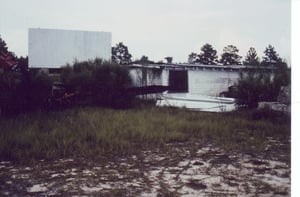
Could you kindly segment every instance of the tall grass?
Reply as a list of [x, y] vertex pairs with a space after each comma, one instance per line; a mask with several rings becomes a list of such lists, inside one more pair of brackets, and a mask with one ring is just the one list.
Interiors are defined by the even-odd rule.
[[68, 156], [84, 156], [93, 157], [106, 154], [124, 154], [138, 151], [142, 149], [154, 147], [163, 147], [166, 143], [187, 142], [199, 141], [204, 143], [209, 142], [215, 143], [227, 149], [235, 149], [243, 151], [258, 151], [262, 149], [268, 136], [279, 137], [290, 137], [290, 123], [287, 121], [280, 124], [275, 123], [267, 119], [253, 120], [248, 112], [220, 113], [189, 112], [184, 110], [169, 108], [158, 108], [151, 106], [125, 110], [117, 110], [101, 108], [80, 108], [53, 112], [38, 112], [20, 115], [12, 119], [0, 119], [0, 160], [27, 161], [41, 159], [50, 159]]

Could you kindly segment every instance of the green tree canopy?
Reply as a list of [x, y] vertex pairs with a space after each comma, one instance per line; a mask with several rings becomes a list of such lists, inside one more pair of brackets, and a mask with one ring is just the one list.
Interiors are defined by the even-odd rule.
[[208, 44], [206, 44], [202, 46], [200, 54], [199, 53], [197, 60], [196, 58], [196, 62], [198, 62], [205, 65], [216, 65], [217, 63], [218, 55], [217, 57], [217, 52], [211, 45], [207, 43]]
[[262, 65], [267, 66], [273, 64], [271, 65], [276, 65], [281, 63], [283, 62], [282, 60], [277, 53], [275, 49], [272, 45], [268, 45], [264, 51], [263, 62], [262, 60]]
[[165, 57], [165, 58], [167, 61], [167, 63], [172, 63], [173, 59], [173, 57], [167, 56], [169, 57]]
[[0, 37], [0, 52], [8, 53], [8, 50], [6, 42], [1, 38], [1, 34]]
[[131, 60], [132, 56], [129, 52], [128, 49], [128, 47], [126, 46], [121, 42], [114, 47], [112, 47], [112, 62], [123, 65], [127, 65], [131, 63], [133, 61]]
[[222, 63], [224, 65], [240, 65], [241, 63], [241, 56], [238, 55], [239, 50], [238, 50], [236, 46], [230, 45], [229, 45], [225, 47], [224, 46], [223, 53], [221, 56], [220, 63]]
[[240, 105], [245, 105], [249, 107], [257, 107], [259, 101], [272, 101], [272, 102], [276, 101], [280, 92], [280, 87], [290, 85], [291, 81], [291, 74], [290, 70], [284, 62], [278, 64], [275, 68], [271, 70], [265, 69], [258, 67], [254, 67], [250, 69], [240, 73], [240, 76], [236, 85], [237, 89], [236, 96]]
[[96, 59], [92, 61], [92, 60], [80, 62], [75, 62], [73, 66], [68, 65], [63, 67], [61, 77], [62, 81], [66, 88], [66, 91], [72, 93], [78, 93], [77, 102], [83, 105], [88, 104], [93, 104], [106, 107], [121, 108], [128, 107], [131, 103], [132, 98], [130, 94], [127, 90], [127, 88], [131, 87], [131, 80], [128, 68], [123, 66], [118, 65], [103, 61], [100, 59]]
[[197, 54], [193, 52], [189, 54], [188, 59], [188, 63], [193, 64], [195, 63], [197, 58]]
[[260, 63], [259, 59], [257, 55], [257, 53], [255, 49], [256, 48], [251, 47], [247, 53], [247, 54], [244, 61], [243, 62], [244, 65], [258, 66]]
[[155, 62], [151, 60], [148, 60], [150, 59], [146, 56], [144, 55], [138, 60], [134, 61], [134, 63], [146, 65], [148, 64], [152, 64]]

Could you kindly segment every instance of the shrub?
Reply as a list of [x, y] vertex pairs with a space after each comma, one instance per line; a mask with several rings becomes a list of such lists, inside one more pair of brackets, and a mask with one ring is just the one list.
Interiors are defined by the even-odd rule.
[[68, 65], [63, 68], [62, 75], [62, 81], [66, 86], [67, 91], [72, 92], [79, 92], [80, 102], [82, 103], [95, 104], [100, 106], [118, 108], [122, 108], [130, 106], [133, 97], [128, 93], [127, 88], [131, 86], [131, 79], [127, 67], [122, 66], [108, 62], [105, 62], [100, 59], [96, 59], [93, 61], [77, 62], [76, 61], [72, 67]]
[[0, 74], [0, 107], [2, 115], [12, 115], [29, 110], [41, 109], [46, 107], [48, 103], [48, 98], [50, 97], [52, 86], [52, 81], [48, 75], [43, 72], [26, 72], [22, 73], [14, 71], [7, 71]]
[[127, 68], [119, 65], [107, 64], [96, 68], [95, 75], [95, 96], [97, 104], [103, 106], [107, 106], [116, 108], [120, 108], [127, 107], [130, 105], [132, 98], [127, 91], [127, 88], [131, 86], [131, 79], [129, 75], [129, 72]]
[[74, 66], [67, 65], [67, 66], [63, 68], [61, 76], [62, 81], [65, 85], [68, 92], [74, 92], [78, 91], [84, 94], [90, 91], [94, 83], [93, 73], [95, 69], [95, 65], [90, 61], [79, 62], [75, 61], [73, 65]]
[[244, 106], [251, 107], [257, 107], [259, 101], [276, 101], [279, 94], [280, 88], [281, 86], [285, 86], [290, 84], [290, 72], [287, 67], [286, 63], [282, 62], [277, 64], [274, 70], [266, 70], [258, 66], [257, 68], [251, 68], [245, 73], [241, 73], [237, 84], [236, 85], [236, 92], [235, 94], [238, 100], [238, 104]]
[[2, 114], [6, 115], [15, 113], [19, 105], [15, 102], [17, 98], [19, 98], [18, 94], [17, 96], [17, 91], [19, 86], [21, 82], [21, 78], [19, 74], [15, 72], [10, 71], [6, 71], [0, 70], [0, 115]]
[[40, 109], [48, 107], [48, 100], [51, 96], [52, 84], [53, 83], [50, 77], [47, 73], [43, 72], [31, 72], [30, 74], [30, 78], [28, 84], [28, 104], [30, 109]]

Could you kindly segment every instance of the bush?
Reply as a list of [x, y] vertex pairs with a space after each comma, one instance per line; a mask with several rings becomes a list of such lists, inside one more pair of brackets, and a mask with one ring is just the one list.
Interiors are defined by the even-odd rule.
[[253, 120], [267, 120], [272, 122], [275, 124], [290, 124], [290, 116], [285, 114], [281, 112], [275, 111], [268, 108], [264, 108], [260, 109], [256, 109], [250, 113], [250, 119]]
[[266, 70], [259, 67], [255, 68], [251, 68], [245, 73], [241, 73], [237, 84], [236, 85], [237, 89], [235, 94], [238, 100], [238, 104], [241, 106], [246, 106], [250, 108], [257, 107], [259, 101], [276, 101], [279, 94], [280, 88], [281, 86], [285, 86], [290, 84], [290, 72], [285, 63], [278, 63], [274, 69], [275, 70]]
[[84, 94], [91, 91], [94, 81], [93, 74], [95, 69], [95, 65], [91, 61], [87, 61], [79, 62], [75, 61], [73, 65], [74, 66], [67, 65], [67, 66], [63, 68], [61, 76], [62, 81], [65, 85], [67, 92], [74, 92], [78, 91]]
[[34, 110], [44, 108], [48, 105], [48, 99], [51, 94], [52, 85], [52, 81], [46, 73], [42, 72], [28, 72], [22, 73], [14, 71], [5, 71], [0, 74], [0, 104], [1, 114], [6, 115], [12, 115], [29, 110]]
[[47, 73], [43, 72], [36, 72], [38, 73], [31, 72], [30, 74], [30, 78], [28, 84], [28, 107], [31, 109], [43, 109], [48, 107], [49, 103], [49, 99], [51, 95], [52, 85], [53, 83], [50, 77]]
[[79, 99], [81, 103], [96, 105], [100, 106], [116, 108], [120, 108], [129, 107], [132, 101], [133, 97], [128, 93], [127, 88], [131, 86], [132, 82], [127, 67], [122, 66], [108, 62], [104, 62], [98, 58], [93, 61], [77, 62], [76, 61], [72, 67], [68, 65], [63, 68], [62, 75], [62, 81], [66, 86], [68, 92], [79, 92]]
[[15, 113], [19, 105], [14, 101], [18, 98], [20, 97], [17, 94], [18, 87], [19, 87], [21, 82], [21, 78], [19, 74], [15, 72], [7, 71], [0, 70], [0, 115], [2, 114], [6, 115]]
[[131, 95], [127, 92], [127, 88], [131, 86], [131, 80], [128, 69], [119, 65], [106, 64], [96, 68], [95, 75], [95, 96], [97, 104], [103, 106], [107, 106], [117, 108], [122, 108], [130, 106], [132, 99]]
[[[79, 62], [75, 61], [73, 66], [68, 65], [62, 69], [61, 79], [65, 87], [65, 91], [63, 87], [60, 93], [53, 97], [52, 90], [53, 82], [49, 75], [41, 70], [25, 70], [21, 72], [9, 70], [9, 71], [0, 70], [0, 115], [13, 115], [30, 110], [45, 109], [66, 104], [96, 105], [100, 106], [116, 108], [127, 108], [132, 104], [133, 97], [127, 90], [131, 85], [131, 80], [127, 67], [113, 64], [109, 62], [104, 62], [100, 59], [96, 59], [93, 61], [87, 61]], [[66, 99], [65, 95], [69, 95]]]

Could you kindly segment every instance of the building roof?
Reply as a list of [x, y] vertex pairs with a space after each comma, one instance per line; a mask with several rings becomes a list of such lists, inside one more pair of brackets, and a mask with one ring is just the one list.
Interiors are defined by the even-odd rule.
[[251, 69], [255, 69], [259, 68], [260, 69], [272, 70], [275, 68], [272, 66], [258, 66], [260, 67], [255, 66], [237, 65], [214, 65], [194, 64], [172, 64], [163, 63], [159, 64], [149, 64], [145, 65], [141, 64], [132, 64], [128, 66], [131, 68], [145, 68], [158, 69], [177, 70], [222, 70], [227, 70], [234, 71], [232, 70]]

